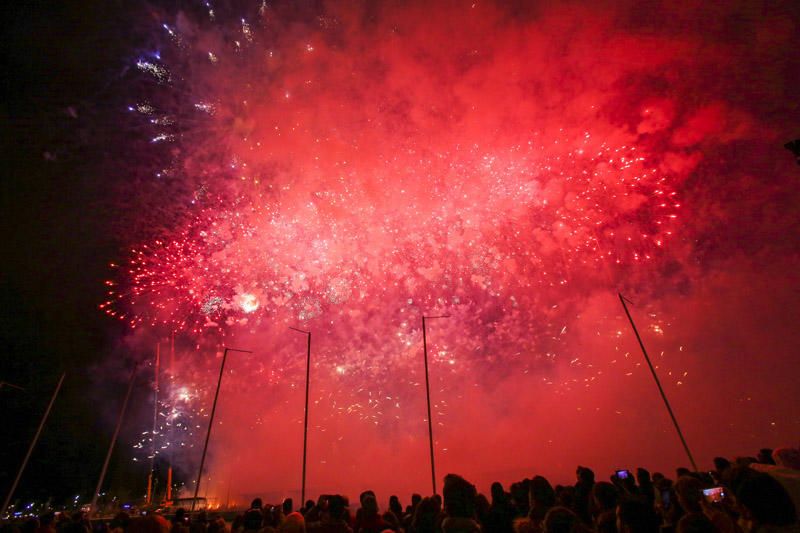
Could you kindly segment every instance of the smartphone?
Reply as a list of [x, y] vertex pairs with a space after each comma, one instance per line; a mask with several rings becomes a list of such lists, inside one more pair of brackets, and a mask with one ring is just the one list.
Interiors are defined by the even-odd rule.
[[631, 475], [629, 471], [627, 470], [618, 470], [614, 473], [618, 479], [623, 480], [627, 479]]
[[704, 489], [703, 492], [705, 499], [708, 503], [717, 503], [722, 502], [725, 497], [725, 492], [724, 487], [712, 487], [714, 488]]

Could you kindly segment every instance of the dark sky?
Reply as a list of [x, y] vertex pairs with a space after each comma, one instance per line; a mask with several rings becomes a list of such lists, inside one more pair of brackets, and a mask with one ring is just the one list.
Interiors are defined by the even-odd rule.
[[102, 126], [83, 114], [92, 99], [104, 99], [110, 74], [119, 69], [125, 37], [117, 31], [125, 25], [119, 2], [99, 2], [81, 5], [52, 2], [5, 4], [3, 8], [3, 94], [2, 105], [4, 170], [2, 182], [2, 270], [0, 274], [2, 359], [0, 363], [0, 379], [25, 387], [24, 393], [7, 387], [0, 389], [3, 416], [0, 479], [5, 494], [62, 370], [68, 373], [63, 389], [17, 494], [59, 497], [88, 491], [98, 474], [109, 426], [92, 412], [99, 391], [90, 375], [90, 366], [109, 353], [117, 324], [99, 318], [95, 308], [102, 295], [102, 282], [108, 263], [119, 251], [118, 239], [106, 229], [110, 211], [102, 204], [102, 180], [96, 180], [96, 164], [110, 156], [115, 147], [96, 143]]
[[[256, 25], [252, 55], [218, 52], [220, 68], [170, 50], [160, 24], [168, 20], [202, 55], [231, 36], [248, 37], [223, 6], [214, 24], [199, 23], [203, 10], [167, 2], [135, 7], [126, 2], [16, 2], [3, 7], [3, 93], [2, 266], [0, 270], [0, 378], [27, 389], [1, 388], [0, 494], [5, 494], [61, 371], [69, 376], [18, 492], [21, 497], [89, 495], [94, 485], [122, 395], [128, 360], [149, 357], [153, 342], [168, 330], [145, 324], [188, 320], [202, 330], [213, 320], [198, 310], [224, 281], [229, 338], [269, 354], [241, 360], [237, 385], [262, 377], [264, 366], [274, 363], [283, 379], [261, 389], [235, 388], [221, 414], [220, 445], [239, 454], [212, 453], [212, 464], [236, 477], [242, 493], [293, 491], [298, 389], [302, 373], [282, 332], [302, 319], [321, 333], [319, 369], [325, 376], [313, 398], [321, 413], [311, 435], [318, 447], [312, 486], [332, 490], [345, 464], [350, 492], [374, 474], [378, 488], [388, 491], [396, 471], [415, 470], [398, 484], [401, 491], [419, 489], [421, 437], [408, 436], [411, 423], [341, 415], [337, 399], [351, 406], [366, 404], [370, 385], [419, 409], [420, 397], [406, 401], [404, 385], [420, 380], [416, 368], [407, 383], [395, 378], [418, 353], [416, 316], [457, 293], [460, 303], [441, 308], [459, 319], [440, 328], [436, 384], [451, 403], [439, 403], [444, 468], [468, 472], [482, 485], [496, 475], [506, 481], [541, 472], [567, 482], [577, 460], [609, 470], [627, 459], [670, 469], [683, 460], [619, 308], [615, 290], [630, 291], [649, 343], [703, 465], [716, 453], [752, 453], [760, 446], [798, 445], [798, 349], [798, 168], [782, 144], [799, 135], [797, 38], [800, 10], [795, 2], [731, 2], [719, 7], [697, 1], [675, 9], [666, 2], [535, 4], [412, 4], [282, 3]], [[194, 207], [200, 192], [255, 208], [263, 189], [217, 169], [230, 163], [228, 150], [247, 162], [264, 184], [286, 187], [275, 213], [301, 213], [305, 221], [271, 229], [255, 216], [249, 221], [268, 241], [197, 239], [215, 268], [202, 276], [193, 255], [172, 263], [144, 253], [152, 279], [190, 279], [191, 295], [165, 292], [166, 308], [124, 298], [113, 305], [142, 319], [136, 333], [99, 311], [110, 278], [126, 287], [131, 280], [108, 266], [128, 260], [131, 247], [200, 230], [209, 211], [222, 225], [235, 218], [224, 202]], [[617, 179], [627, 171], [588, 157], [564, 164], [586, 130], [602, 141], [603, 158], [635, 146], [681, 202], [674, 233], [654, 227], [660, 212], [653, 196], [630, 195]], [[147, 141], [154, 132], [135, 126], [123, 109], [144, 96], [179, 112], [187, 94], [217, 102], [218, 112], [206, 122], [180, 123], [182, 137], [163, 148]], [[136, 434], [147, 429], [147, 376], [139, 378], [133, 410], [109, 476], [112, 489], [142, 491], [144, 465], [131, 462]], [[604, 203], [602, 246], [624, 257], [652, 252], [655, 240], [670, 239], [647, 267], [596, 263], [580, 237], [594, 230], [577, 215], [598, 198]], [[179, 355], [189, 385], [213, 375], [217, 354], [186, 334]], [[136, 72], [136, 59], [152, 61], [155, 48], [174, 61], [175, 93]], [[593, 172], [606, 195], [585, 195], [592, 184], [562, 178], [582, 171]], [[414, 226], [428, 211], [435, 214], [433, 238]], [[153, 179], [165, 160], [183, 179]], [[245, 255], [249, 266], [231, 273], [220, 266]], [[467, 280], [440, 291], [439, 275]], [[247, 62], [275, 49], [275, 62]], [[545, 156], [518, 148], [548, 144]], [[408, 340], [406, 351], [377, 337]], [[292, 287], [275, 293], [270, 275]], [[242, 305], [249, 297], [260, 303], [254, 315]], [[390, 318], [374, 312], [374, 301], [384, 302]], [[208, 399], [208, 385], [199, 385], [198, 406]], [[254, 430], [252, 402], [264, 408]], [[244, 470], [237, 455], [263, 466]], [[475, 427], [494, 424], [490, 439]], [[516, 453], [496, 453], [497, 441]], [[537, 260], [522, 264], [527, 249]]]

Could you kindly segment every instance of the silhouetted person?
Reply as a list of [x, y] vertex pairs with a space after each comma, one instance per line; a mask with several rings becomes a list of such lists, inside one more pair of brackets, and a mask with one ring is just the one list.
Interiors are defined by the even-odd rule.
[[323, 513], [320, 521], [306, 524], [308, 533], [352, 533], [353, 531], [350, 527], [347, 512], [347, 501], [342, 495], [333, 495], [328, 498], [327, 512]]
[[543, 533], [577, 533], [585, 531], [581, 526], [581, 521], [577, 514], [565, 507], [561, 506], [557, 506], [550, 509], [544, 517], [542, 528]]
[[412, 514], [415, 512], [417, 505], [422, 501], [422, 497], [419, 493], [414, 493], [411, 497], [411, 504], [406, 507], [406, 514]]
[[302, 510], [302, 514], [306, 514], [314, 508], [315, 504], [313, 500], [310, 499], [306, 501], [304, 506]]
[[639, 493], [647, 499], [648, 503], [652, 506], [655, 502], [655, 488], [650, 476], [649, 470], [639, 467], [636, 472], [636, 478], [638, 485]]
[[288, 515], [284, 521], [280, 524], [279, 529], [280, 533], [305, 533], [306, 529], [305, 524], [305, 520], [302, 514], [298, 512], [293, 512]]
[[574, 486], [574, 499], [572, 507], [584, 523], [591, 523], [591, 514], [589, 509], [590, 495], [595, 482], [595, 473], [590, 469], [582, 466], [578, 466], [576, 472], [576, 482]]
[[207, 529], [207, 513], [204, 511], [200, 511], [194, 515], [190, 523], [189, 529], [190, 533], [206, 533]]
[[113, 533], [124, 533], [127, 529], [131, 519], [127, 512], [121, 511], [115, 515], [109, 525], [110, 531]]
[[761, 473], [755, 473], [748, 476], [742, 481], [735, 494], [741, 510], [741, 517], [750, 533], [763, 532], [795, 532], [800, 531], [797, 522], [797, 512], [791, 497], [780, 483], [771, 476]]
[[444, 479], [444, 485], [442, 490], [445, 518], [441, 525], [443, 533], [480, 533], [480, 527], [476, 521], [476, 504], [477, 492], [475, 486], [457, 474], [448, 474]]
[[209, 522], [208, 526], [207, 533], [226, 533], [226, 524], [224, 519], [220, 516], [216, 516]]
[[357, 532], [358, 524], [362, 521], [362, 517], [364, 510], [364, 502], [366, 498], [370, 496], [378, 502], [375, 494], [373, 490], [368, 490], [363, 492], [359, 496], [359, 500], [360, 508], [356, 511], [355, 522], [355, 526], [354, 528]]
[[676, 533], [717, 533], [711, 521], [704, 514], [689, 514], [682, 517], [679, 521], [677, 525]]
[[486, 523], [489, 513], [491, 505], [487, 497], [483, 493], [478, 493], [475, 500], [475, 520], [481, 525]]
[[[736, 533], [736, 527], [733, 521], [720, 504], [711, 504], [706, 501], [703, 492], [704, 485], [700, 480], [692, 476], [684, 476], [675, 483], [675, 493], [679, 504], [687, 514], [679, 520], [678, 527], [684, 518], [694, 515], [702, 515], [712, 522], [715, 533]], [[697, 527], [701, 527], [700, 521], [688, 522]]]
[[411, 497], [411, 504], [406, 507], [405, 515], [402, 521], [403, 527], [407, 530], [409, 530], [418, 506], [422, 500], [421, 494], [414, 493]]
[[175, 513], [172, 520], [171, 529], [170, 528], [171, 533], [188, 533], [188, 519], [186, 509], [182, 508], [178, 508]]
[[440, 501], [434, 497], [427, 497], [422, 499], [416, 508], [411, 524], [411, 530], [415, 533], [433, 533], [437, 532], [437, 522], [441, 509]]
[[548, 480], [541, 476], [536, 476], [529, 482], [529, 498], [530, 508], [528, 516], [537, 526], [541, 524], [548, 510], [555, 506], [555, 492]]
[[153, 514], [148, 516], [132, 519], [128, 528], [128, 533], [168, 533], [170, 530], [170, 524], [163, 516]]
[[389, 510], [400, 520], [404, 515], [401, 503], [400, 502], [398, 496], [391, 494], [389, 502]]
[[510, 492], [513, 503], [519, 515], [527, 517], [529, 513], [530, 505], [530, 495], [529, 491], [530, 487], [530, 480], [526, 479], [521, 482], [512, 483], [510, 487]]
[[357, 516], [355, 528], [355, 533], [380, 533], [389, 526], [379, 514], [379, 509], [377, 501], [373, 493], [370, 491], [362, 494], [361, 504], [362, 506]]
[[775, 461], [774, 461], [772, 456], [773, 450], [770, 448], [763, 448], [759, 450], [757, 458], [759, 463], [764, 464], [775, 465]]
[[516, 513], [509, 496], [504, 490], [502, 484], [498, 482], [494, 482], [491, 487], [491, 494], [492, 500], [486, 520], [483, 524], [485, 533], [513, 533], [513, 521]]
[[283, 500], [282, 507], [283, 513], [286, 517], [287, 516], [293, 512], [293, 499], [290, 497]]
[[556, 499], [556, 506], [565, 507], [574, 511], [575, 505], [575, 493], [576, 491], [574, 486], [566, 485], [568, 486], [557, 485], [555, 489]]
[[259, 531], [263, 526], [264, 517], [263, 514], [263, 503], [261, 498], [255, 498], [251, 503], [250, 508], [244, 513], [243, 526], [245, 531]]
[[597, 533], [617, 533], [616, 523], [617, 491], [616, 487], [612, 483], [606, 482], [598, 482], [593, 485], [590, 500], [590, 508], [592, 511], [593, 524], [594, 528]]
[[634, 497], [627, 497], [620, 502], [617, 508], [617, 529], [619, 533], [657, 533], [659, 530], [659, 520], [654, 510], [643, 499]]

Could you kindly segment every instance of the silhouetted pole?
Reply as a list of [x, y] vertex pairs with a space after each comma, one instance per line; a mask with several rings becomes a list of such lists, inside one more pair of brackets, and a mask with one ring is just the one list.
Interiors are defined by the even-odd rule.
[[[66, 373], [62, 373], [57, 385], [38, 427], [34, 437], [31, 442], [15, 479], [0, 510], [0, 517], [4, 516], [23, 473], [26, 467], [33, 450], [37, 443], [41, 433], [65, 378]], [[5, 382], [2, 383], [24, 391], [21, 387]]]
[[236, 349], [225, 347], [221, 364], [219, 376], [208, 427], [199, 469], [195, 485], [195, 490], [190, 513], [194, 511], [199, 492], [200, 485], [203, 469], [212, 428], [223, 375], [228, 352], [230, 351], [244, 353], [252, 353], [252, 351]]
[[172, 468], [171, 463], [168, 468], [167, 475], [167, 484], [165, 501], [166, 501], [168, 506], [171, 502], [172, 492]]
[[[167, 483], [165, 499], [168, 505], [172, 502], [172, 467], [171, 463], [173, 456], [172, 448], [170, 448], [169, 455], [169, 462], [167, 472]], [[170, 383], [172, 383], [174, 379], [175, 335], [173, 331], [170, 337], [169, 370], [169, 375]]]
[[311, 332], [306, 331], [291, 327], [289, 328], [293, 330], [307, 335], [307, 363], [305, 395], [304, 422], [303, 451], [302, 473], [301, 496], [301, 504], [305, 505], [306, 468], [307, 452], [307, 438], [308, 416], [309, 408], [308, 410], [309, 395], [310, 373], [311, 339]]
[[698, 471], [697, 467], [689, 448], [685, 440], [680, 427], [671, 407], [647, 352], [634, 322], [626, 304], [626, 299], [619, 293], [617, 293], [631, 325], [647, 363], [650, 369], [659, 391], [664, 403], [691, 464], [695, 472]]
[[138, 367], [138, 362], [132, 370], [127, 390], [114, 432], [107, 453], [100, 475], [96, 488], [93, 494], [90, 510], [91, 514], [97, 511], [96, 506], [99, 495], [110, 461], [115, 444], [118, 437], [133, 387]]
[[436, 480], [435, 471], [434, 448], [434, 444], [432, 430], [431, 406], [428, 364], [426, 329], [426, 319], [449, 318], [449, 315], [422, 317], [423, 341], [425, 373], [427, 408], [427, 414], [429, 434], [431, 469], [433, 494], [436, 495]]
[[155, 463], [156, 445], [156, 434], [157, 428], [158, 406], [159, 380], [160, 358], [160, 342], [157, 342], [155, 355], [154, 370], [154, 404], [153, 423], [151, 437], [152, 441], [150, 463], [150, 471], [148, 477], [147, 485], [146, 502], [148, 505], [152, 504]]

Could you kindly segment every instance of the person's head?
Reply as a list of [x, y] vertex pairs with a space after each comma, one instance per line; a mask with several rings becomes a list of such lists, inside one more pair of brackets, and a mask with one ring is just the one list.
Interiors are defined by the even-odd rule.
[[169, 533], [170, 529], [170, 523], [164, 518], [162, 516], [154, 514], [133, 519], [128, 526], [127, 533]]
[[382, 518], [384, 522], [388, 525], [388, 528], [392, 531], [396, 531], [399, 529], [400, 523], [399, 519], [397, 515], [391, 511], [387, 511], [382, 514]]
[[281, 524], [284, 518], [283, 510], [283, 506], [271, 505], [267, 505], [263, 510], [264, 522], [264, 526], [276, 527]]
[[557, 485], [555, 489], [556, 499], [556, 505], [571, 508], [573, 507], [573, 502], [575, 498], [575, 487], [571, 486], [565, 486]]
[[377, 500], [376, 496], [374, 491], [370, 490], [369, 490], [362, 492], [359, 497], [359, 500], [362, 507], [363, 507], [363, 503], [365, 498], [369, 496], [376, 499]]
[[690, 513], [698, 513], [702, 512], [703, 488], [702, 482], [698, 479], [692, 476], [683, 476], [676, 481], [674, 489], [679, 503], [683, 509]]
[[436, 519], [440, 512], [441, 508], [439, 501], [433, 497], [427, 497], [422, 499], [416, 507], [412, 520], [412, 530], [419, 532], [433, 532], [436, 527]]
[[492, 501], [496, 503], [504, 499], [505, 492], [501, 483], [496, 481], [496, 482], [492, 483], [491, 488], [491, 493]]
[[365, 517], [369, 518], [377, 516], [379, 512], [378, 502], [373, 494], [365, 494], [361, 499], [361, 505], [362, 511]]
[[178, 508], [175, 513], [173, 518], [173, 522], [177, 524], [183, 524], [186, 520], [186, 510], [183, 508]]
[[578, 481], [582, 483], [591, 484], [595, 482], [595, 476], [594, 472], [590, 469], [582, 466], [578, 466], [576, 472], [576, 476]]
[[262, 499], [260, 498], [256, 498], [252, 500], [250, 508], [255, 509], [262, 509], [263, 505]]
[[399, 518], [402, 514], [402, 506], [397, 495], [391, 495], [389, 502], [389, 507], [392, 512]]
[[298, 512], [291, 512], [280, 525], [279, 529], [281, 533], [305, 533], [305, 520], [302, 514]]
[[530, 508], [547, 509], [555, 505], [555, 493], [553, 488], [547, 479], [542, 476], [537, 475], [530, 481], [529, 488]]
[[651, 477], [649, 471], [643, 468], [639, 467], [636, 471], [636, 477], [637, 481], [640, 486], [650, 485], [652, 484]]
[[625, 498], [617, 505], [617, 531], [620, 533], [652, 533], [658, 531], [658, 526], [659, 520], [653, 508], [646, 501], [639, 498]]
[[696, 513], [692, 513], [683, 516], [679, 521], [677, 525], [676, 533], [714, 533], [715, 529], [713, 523], [704, 514]]
[[770, 464], [774, 465], [775, 463], [772, 457], [773, 450], [769, 448], [763, 448], [759, 450], [757, 458], [759, 463], [766, 464]]
[[779, 448], [774, 450], [772, 455], [776, 465], [795, 470], [800, 470], [800, 450], [793, 448]]
[[527, 509], [530, 503], [529, 486], [529, 479], [528, 482], [516, 482], [511, 484], [510, 489], [511, 498], [519, 509]]
[[600, 512], [606, 512], [614, 509], [617, 504], [617, 489], [612, 483], [606, 482], [598, 482], [592, 487], [591, 498], [595, 509]]
[[412, 507], [416, 507], [421, 502], [422, 498], [421, 494], [415, 493], [411, 495], [411, 503]]
[[287, 516], [293, 512], [293, 500], [290, 496], [289, 498], [285, 498], [283, 502], [282, 501], [282, 506], [283, 514]]
[[474, 517], [477, 493], [475, 486], [460, 476], [455, 474], [447, 474], [444, 479], [443, 493], [444, 511], [449, 517], [457, 517], [470, 518]]
[[208, 526], [207, 533], [226, 533], [226, 524], [224, 519], [220, 516], [216, 516], [209, 522]]
[[715, 457], [713, 460], [715, 470], [718, 474], [722, 474], [726, 470], [731, 467], [731, 462], [727, 459], [723, 457]]
[[338, 494], [330, 497], [328, 510], [330, 518], [334, 520], [339, 520], [343, 519], [345, 515], [345, 511], [347, 507], [347, 503], [344, 497]]
[[676, 469], [676, 479], [677, 479], [683, 476], [687, 476], [691, 474], [690, 470], [684, 467], [680, 467]]
[[797, 513], [792, 499], [780, 483], [771, 476], [763, 473], [754, 473], [743, 480], [735, 492], [736, 497], [742, 512], [742, 517], [762, 526], [784, 526], [794, 524], [797, 520]]
[[571, 533], [579, 526], [580, 520], [576, 514], [568, 508], [559, 506], [551, 508], [545, 515], [542, 528], [544, 533]]

